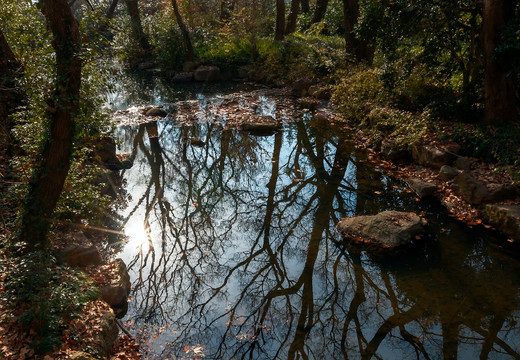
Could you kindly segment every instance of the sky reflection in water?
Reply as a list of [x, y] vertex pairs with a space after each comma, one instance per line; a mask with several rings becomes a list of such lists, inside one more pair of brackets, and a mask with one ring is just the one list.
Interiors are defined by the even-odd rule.
[[[380, 358], [384, 359], [493, 358], [520, 358], [520, 335], [517, 324], [519, 317], [519, 263], [487, 240], [495, 235], [482, 229], [469, 229], [445, 216], [438, 204], [419, 204], [405, 191], [403, 183], [384, 176], [381, 171], [366, 166], [364, 154], [355, 150], [341, 131], [323, 123], [306, 120], [284, 125], [283, 131], [269, 136], [256, 136], [235, 130], [223, 129], [221, 123], [201, 121], [191, 126], [179, 126], [174, 120], [118, 129], [122, 152], [136, 152], [135, 166], [124, 174], [128, 205], [119, 213], [127, 219], [125, 231], [129, 238], [119, 254], [129, 266], [132, 278], [132, 299], [127, 317], [133, 324], [129, 330], [142, 338], [145, 359], [193, 358], [218, 359], [337, 359]], [[388, 209], [422, 211], [430, 223], [431, 237], [410, 256], [403, 255], [386, 260], [376, 259], [342, 242], [333, 227], [342, 216], [373, 214]], [[204, 140], [204, 147], [193, 146], [193, 138]], [[214, 100], [199, 95], [201, 103]], [[262, 100], [272, 108], [274, 102]]]

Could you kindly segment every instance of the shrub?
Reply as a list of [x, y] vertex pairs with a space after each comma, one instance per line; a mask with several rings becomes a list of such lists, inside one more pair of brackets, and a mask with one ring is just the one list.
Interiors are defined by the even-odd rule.
[[354, 67], [347, 71], [339, 73], [341, 80], [335, 87], [333, 93], [332, 100], [339, 112], [346, 120], [361, 123], [375, 106], [383, 103], [384, 90], [383, 85], [379, 78], [380, 73], [378, 69], [372, 69], [364, 67]]

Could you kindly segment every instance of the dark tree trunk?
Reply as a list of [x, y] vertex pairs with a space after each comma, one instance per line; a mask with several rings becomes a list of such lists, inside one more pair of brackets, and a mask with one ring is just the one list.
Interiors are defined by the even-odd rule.
[[300, 5], [300, 0], [292, 0], [291, 5], [290, 12], [288, 17], [286, 29], [285, 33], [288, 34], [293, 33], [296, 29], [298, 12]]
[[119, 0], [112, 0], [112, 1], [106, 13], [105, 18], [106, 21], [103, 21], [99, 28], [99, 32], [101, 33], [105, 33], [107, 31], [108, 27], [108, 20], [114, 19], [113, 18], [115, 14], [115, 11], [119, 2]]
[[50, 121], [50, 132], [41, 157], [41, 163], [32, 174], [18, 238], [21, 242], [27, 244], [26, 251], [30, 251], [45, 248], [47, 244], [46, 237], [50, 223], [50, 219], [62, 190], [69, 170], [72, 150], [72, 139], [74, 134], [75, 120], [78, 109], [81, 81], [80, 36], [78, 24], [66, 0], [45, 0], [42, 9], [53, 36], [53, 45], [56, 55], [56, 80], [54, 93], [46, 111]]
[[188, 29], [183, 20], [178, 7], [177, 4], [176, 0], [172, 0], [172, 4], [175, 17], [181, 32], [186, 49], [187, 55], [187, 60], [192, 61], [194, 57], [194, 52], [190, 36]]
[[485, 117], [487, 122], [492, 123], [501, 123], [519, 120], [519, 111], [517, 107], [515, 96], [515, 81], [513, 75], [508, 74], [506, 67], [502, 59], [493, 59], [494, 52], [501, 41], [501, 36], [507, 22], [514, 16], [515, 0], [484, 0], [483, 29], [483, 45], [485, 65], [485, 79], [484, 83], [485, 97]]
[[107, 11], [106, 16], [107, 19], [113, 19], [115, 12], [116, 9], [119, 2], [119, 0], [112, 0], [112, 1]]
[[151, 46], [143, 30], [139, 10], [138, 4], [138, 0], [125, 0], [129, 13], [131, 21], [131, 29], [134, 40], [138, 43], [140, 48], [146, 53], [151, 52]]
[[0, 28], [0, 125], [7, 133], [11, 128], [11, 124], [9, 116], [20, 103], [23, 98], [23, 91], [18, 86], [17, 81], [22, 75], [23, 71], [22, 66], [15, 57], [4, 36]]
[[323, 20], [327, 9], [328, 4], [328, 0], [317, 0], [315, 9], [312, 20], [311, 21], [312, 24], [320, 22]]
[[303, 13], [307, 13], [310, 12], [309, 0], [301, 0], [301, 10]]
[[220, 5], [220, 21], [224, 21], [229, 19], [230, 11], [230, 10], [227, 3], [229, 1], [225, 0], [221, 0]]
[[277, 12], [276, 13], [276, 20], [275, 39], [276, 41], [280, 41], [284, 39], [285, 31], [285, 1], [283, 0], [277, 0], [276, 5]]
[[355, 27], [357, 24], [359, 16], [359, 5], [358, 0], [343, 0], [344, 18], [345, 30], [346, 50], [347, 54], [352, 54], [358, 62], [364, 61], [370, 63], [372, 62], [374, 50], [369, 44], [367, 40], [359, 40], [356, 36], [355, 31]]

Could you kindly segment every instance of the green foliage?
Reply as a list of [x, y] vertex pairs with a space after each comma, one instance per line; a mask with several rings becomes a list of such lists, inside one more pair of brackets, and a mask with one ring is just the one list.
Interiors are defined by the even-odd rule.
[[368, 114], [368, 123], [370, 126], [367, 131], [371, 139], [374, 143], [379, 143], [385, 138], [394, 140], [398, 147], [411, 149], [414, 144], [422, 139], [428, 131], [431, 120], [428, 110], [422, 113], [416, 113], [384, 107], [376, 107]]
[[332, 98], [337, 110], [346, 120], [361, 123], [375, 106], [379, 104], [383, 104], [384, 98], [384, 92], [383, 83], [379, 80], [380, 71], [377, 69], [360, 66], [358, 67], [353, 67], [346, 71], [339, 73], [341, 80], [334, 90]]
[[463, 152], [468, 155], [482, 158], [489, 161], [498, 161], [505, 165], [511, 165], [520, 166], [520, 129], [512, 125], [508, 125], [501, 127], [484, 127], [480, 126], [464, 127], [458, 126], [453, 133], [453, 139], [459, 143], [462, 147]]
[[60, 344], [61, 333], [67, 321], [77, 317], [80, 311], [86, 303], [99, 297], [99, 292], [87, 278], [84, 274], [66, 267], [57, 266], [53, 257], [47, 252], [33, 252], [19, 258], [11, 260], [10, 269], [6, 277], [5, 294], [8, 298], [13, 311], [19, 314], [18, 321], [27, 331], [31, 330], [36, 332], [32, 345], [37, 354], [42, 354], [48, 352]]

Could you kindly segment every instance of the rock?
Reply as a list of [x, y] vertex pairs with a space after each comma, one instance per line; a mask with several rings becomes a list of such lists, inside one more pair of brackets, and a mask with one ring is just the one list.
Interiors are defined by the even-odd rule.
[[432, 196], [437, 189], [436, 185], [432, 183], [423, 181], [421, 179], [415, 178], [409, 178], [407, 181], [408, 186], [415, 192], [420, 199], [423, 199]]
[[293, 94], [296, 96], [300, 97], [307, 96], [309, 88], [315, 82], [311, 79], [307, 78], [302, 78], [295, 80], [292, 84]]
[[99, 358], [107, 358], [111, 351], [113, 347], [114, 343], [117, 338], [119, 331], [114, 313], [111, 311], [106, 311], [99, 320], [99, 324], [94, 324], [99, 330], [93, 337], [92, 342], [88, 344], [95, 354], [97, 354]]
[[460, 173], [455, 169], [452, 167], [447, 165], [443, 165], [440, 170], [439, 173], [439, 178], [440, 178], [444, 181], [448, 181], [452, 179]]
[[520, 206], [516, 205], [497, 205], [487, 204], [484, 209], [483, 214], [487, 222], [492, 225], [505, 234], [516, 240], [520, 240]]
[[96, 141], [94, 145], [93, 158], [94, 156], [95, 160], [102, 164], [109, 162], [115, 159], [117, 159], [116, 154], [116, 144], [114, 139], [108, 136], [100, 136]]
[[490, 193], [490, 202], [494, 202], [492, 203], [499, 202], [509, 200], [515, 200], [516, 198], [516, 189], [513, 185], [509, 184], [504, 184], [500, 185], [494, 190]]
[[68, 358], [72, 360], [95, 360], [97, 359], [90, 354], [80, 351], [74, 351], [68, 354], [69, 357]]
[[390, 139], [384, 139], [381, 144], [381, 152], [384, 156], [390, 160], [395, 161], [402, 160], [408, 157], [408, 152], [397, 144], [396, 142]]
[[194, 73], [192, 72], [185, 72], [181, 73], [176, 73], [171, 79], [172, 82], [176, 83], [189, 82], [193, 81], [194, 77]]
[[144, 70], [151, 69], [156, 67], [156, 65], [155, 61], [145, 61], [138, 64], [137, 67], [140, 70]]
[[444, 146], [444, 147], [446, 150], [447, 151], [457, 155], [460, 153], [461, 149], [461, 145], [460, 145], [456, 143], [452, 142], [445, 145]]
[[183, 72], [188, 73], [192, 72], [196, 70], [198, 66], [198, 64], [192, 61], [187, 61], [183, 64], [182, 69], [183, 67]]
[[129, 153], [123, 153], [121, 154], [117, 154], [117, 156], [119, 160], [121, 165], [121, 169], [130, 169], [133, 165], [135, 158], [135, 156]]
[[328, 115], [326, 113], [319, 111], [313, 115], [313, 119], [319, 121], [327, 122], [329, 119]]
[[220, 79], [220, 73], [221, 73], [220, 69], [216, 66], [199, 66], [194, 72], [194, 77], [195, 81], [216, 81]]
[[311, 85], [308, 89], [308, 95], [320, 99], [330, 99], [331, 95], [331, 92], [329, 87], [328, 86], [318, 85]]
[[92, 244], [85, 238], [82, 245], [70, 245], [61, 250], [58, 256], [58, 261], [66, 263], [70, 266], [79, 266], [98, 265], [102, 263], [101, 255], [96, 247]]
[[152, 75], [160, 75], [164, 73], [165, 71], [163, 69], [157, 68], [150, 68], [145, 70], [146, 72]]
[[412, 154], [414, 161], [421, 165], [434, 168], [440, 168], [444, 165], [450, 165], [455, 159], [456, 155], [451, 153], [429, 145], [423, 145], [419, 144], [414, 146], [412, 150]]
[[114, 263], [116, 268], [117, 276], [112, 283], [101, 288], [101, 295], [103, 300], [111, 306], [117, 318], [122, 318], [126, 314], [128, 307], [128, 298], [131, 289], [130, 278], [125, 263], [120, 259], [116, 259]]
[[413, 213], [394, 211], [386, 211], [373, 216], [358, 216], [351, 218], [342, 219], [337, 225], [337, 230], [345, 237], [349, 238], [356, 237], [360, 237], [372, 244], [376, 245], [383, 248], [392, 249], [405, 245], [411, 244], [416, 238], [416, 236], [424, 232], [424, 221], [417, 215]]
[[316, 110], [320, 104], [322, 102], [321, 101], [315, 98], [309, 97], [305, 97], [297, 100], [297, 103], [302, 107], [311, 110]]
[[254, 135], [269, 135], [276, 131], [280, 130], [282, 128], [282, 124], [272, 118], [268, 116], [259, 116], [257, 119], [249, 122], [243, 122], [240, 126], [243, 131], [247, 131]]
[[486, 187], [483, 183], [477, 180], [470, 175], [464, 172], [457, 175], [454, 179], [454, 182], [457, 186], [456, 190], [459, 195], [466, 201], [471, 204], [475, 205], [479, 205], [489, 199], [489, 192]]
[[156, 108], [152, 108], [146, 111], [145, 115], [147, 116], [156, 117], [154, 116], [161, 117], [165, 117], [169, 114], [161, 108], [159, 107], [154, 107]]
[[190, 144], [193, 146], [197, 147], [201, 147], [205, 146], [206, 143], [203, 140], [193, 137], [191, 138], [190, 139]]
[[468, 158], [459, 156], [456, 160], [455, 163], [455, 167], [460, 170], [469, 170], [471, 164]]

